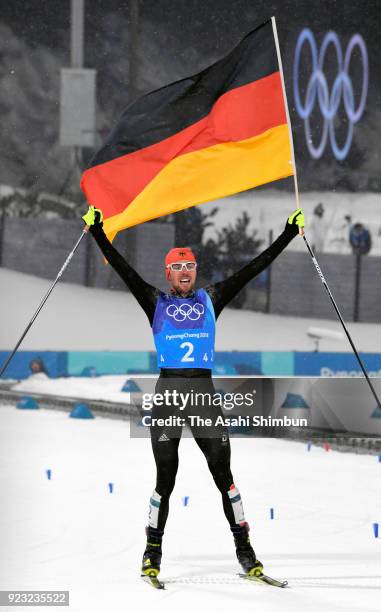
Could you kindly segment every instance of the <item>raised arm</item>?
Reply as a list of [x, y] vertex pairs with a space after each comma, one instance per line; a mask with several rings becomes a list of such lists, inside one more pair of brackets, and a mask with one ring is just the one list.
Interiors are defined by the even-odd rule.
[[160, 291], [142, 279], [142, 278], [109, 241], [103, 230], [103, 225], [100, 214], [95, 209], [95, 213], [92, 215], [88, 213], [84, 217], [85, 222], [89, 225], [89, 230], [97, 243], [107, 261], [113, 268], [125, 283], [138, 302], [145, 312], [152, 326], [157, 297]]
[[302, 210], [299, 209], [288, 218], [285, 229], [281, 235], [263, 252], [234, 274], [223, 281], [217, 283], [206, 288], [212, 300], [217, 318], [223, 309], [237, 294], [245, 285], [269, 266], [299, 232], [299, 227], [304, 227], [304, 216]]

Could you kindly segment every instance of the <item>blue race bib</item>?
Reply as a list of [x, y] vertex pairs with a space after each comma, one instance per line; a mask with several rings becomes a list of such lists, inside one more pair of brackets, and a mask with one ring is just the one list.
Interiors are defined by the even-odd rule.
[[192, 297], [182, 298], [168, 294], [161, 293], [157, 301], [152, 328], [157, 352], [157, 364], [159, 368], [197, 368], [212, 369], [214, 358], [215, 328], [215, 313], [210, 297], [203, 288], [195, 292]]

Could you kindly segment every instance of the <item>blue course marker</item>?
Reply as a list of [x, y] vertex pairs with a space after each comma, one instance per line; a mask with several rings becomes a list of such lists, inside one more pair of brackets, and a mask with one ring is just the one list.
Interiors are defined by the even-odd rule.
[[85, 366], [81, 372], [80, 376], [83, 377], [96, 377], [98, 376], [97, 369], [93, 366]]
[[274, 508], [270, 508], [270, 519], [273, 520], [274, 518]]
[[84, 403], [79, 403], [77, 402], [72, 410], [69, 415], [70, 418], [87, 419], [94, 419], [94, 416], [89, 407], [88, 404]]
[[46, 473], [48, 481], [49, 480], [51, 480], [52, 473], [51, 469], [46, 469]]
[[183, 505], [186, 506], [188, 505], [189, 500], [189, 496], [185, 496], [182, 500], [183, 501]]
[[17, 402], [16, 407], [19, 409], [38, 409], [39, 407], [38, 402], [33, 398], [29, 396], [24, 396]]
[[137, 383], [132, 379], [127, 379], [124, 384], [121, 390], [123, 392], [139, 392], [142, 390], [141, 389]]
[[112, 482], [109, 482], [108, 485], [110, 495], [112, 493], [113, 493], [114, 486]]
[[379, 524], [377, 523], [373, 523], [373, 527], [374, 537], [377, 538], [379, 537]]

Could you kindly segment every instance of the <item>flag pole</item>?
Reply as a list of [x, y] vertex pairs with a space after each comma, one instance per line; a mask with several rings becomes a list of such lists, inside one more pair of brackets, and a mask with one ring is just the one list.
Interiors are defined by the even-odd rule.
[[[301, 227], [299, 231], [303, 239], [314, 264], [316, 270], [325, 288], [351, 346], [367, 382], [379, 408], [381, 409], [381, 405], [380, 401], [363, 363], [355, 346], [331, 292], [318, 263], [312, 249], [307, 240], [303, 230]], [[273, 16], [271, 19], [277, 56], [285, 105], [286, 114], [289, 136], [291, 156], [291, 162], [293, 166], [294, 174], [294, 179], [295, 193], [297, 208], [300, 208], [300, 202], [294, 148], [290, 116], [288, 106], [280, 49], [275, 17]]]
[[[282, 62], [278, 37], [276, 24], [276, 20], [275, 16], [272, 16], [271, 19], [278, 62], [284, 100], [286, 113], [287, 123], [288, 128], [290, 145], [291, 157], [290, 163], [292, 164], [294, 172], [293, 172], [295, 191], [296, 203], [298, 209], [300, 206], [300, 202], [295, 157], [291, 124], [286, 91], [284, 77]], [[302, 236], [305, 232], [300, 232]]]
[[13, 350], [4, 363], [0, 370], [0, 378], [7, 368], [25, 337], [32, 326], [58, 281], [62, 275], [69, 263], [83, 238], [87, 233], [89, 228], [86, 224], [79, 238], [71, 251], [65, 261], [58, 273], [54, 281], [45, 295], [33, 316], [25, 329]]

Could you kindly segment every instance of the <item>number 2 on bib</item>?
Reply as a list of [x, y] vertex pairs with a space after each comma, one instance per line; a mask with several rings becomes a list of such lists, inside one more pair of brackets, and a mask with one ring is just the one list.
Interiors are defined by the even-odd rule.
[[188, 342], [183, 342], [180, 346], [181, 349], [187, 349], [187, 351], [181, 359], [182, 362], [194, 362], [194, 357], [191, 357], [192, 354], [194, 350], [194, 347], [192, 343]]

